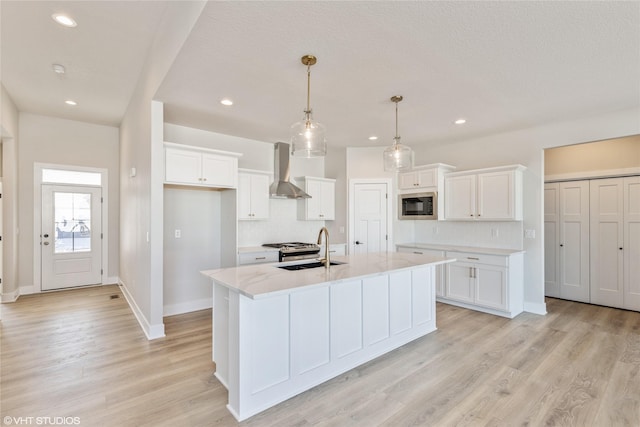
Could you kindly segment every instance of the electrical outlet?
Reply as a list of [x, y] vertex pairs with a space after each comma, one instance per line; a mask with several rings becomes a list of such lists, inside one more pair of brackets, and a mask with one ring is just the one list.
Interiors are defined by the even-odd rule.
[[181, 238], [181, 230], [177, 229], [174, 232], [174, 237], [177, 238]]
[[531, 239], [535, 239], [535, 229], [525, 229], [525, 238]]
[[434, 236], [435, 235], [439, 234], [439, 228], [437, 226], [433, 226], [432, 232]]
[[497, 228], [492, 228], [491, 231], [491, 236], [494, 237], [498, 237], [499, 235], [499, 229]]
[[345, 232], [345, 228], [344, 226], [340, 226], [339, 228], [339, 232], [340, 234], [344, 234]]

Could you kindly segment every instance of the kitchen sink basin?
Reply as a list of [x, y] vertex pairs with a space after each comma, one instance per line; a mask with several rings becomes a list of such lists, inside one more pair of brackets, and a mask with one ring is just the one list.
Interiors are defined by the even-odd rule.
[[[323, 267], [324, 267], [324, 264], [318, 261], [313, 262], [287, 265], [282, 266], [278, 266], [278, 268], [293, 271]], [[345, 264], [344, 262], [331, 261], [329, 265], [336, 265]]]

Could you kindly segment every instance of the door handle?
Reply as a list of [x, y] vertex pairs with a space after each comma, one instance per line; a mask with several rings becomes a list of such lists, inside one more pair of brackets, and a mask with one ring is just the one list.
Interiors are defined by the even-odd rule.
[[364, 242], [356, 241], [355, 240], [355, 244], [358, 245], [364, 244]]
[[43, 236], [44, 238], [48, 238], [49, 236], [49, 234], [44, 234]]
[[44, 245], [48, 245], [51, 244], [47, 241], [43, 242]]

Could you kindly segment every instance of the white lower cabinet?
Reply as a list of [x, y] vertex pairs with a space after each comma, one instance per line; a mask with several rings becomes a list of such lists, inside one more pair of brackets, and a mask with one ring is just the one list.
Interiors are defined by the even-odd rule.
[[245, 265], [278, 262], [279, 260], [279, 251], [275, 250], [271, 250], [268, 251], [245, 252], [238, 254], [238, 265]]
[[512, 318], [522, 312], [524, 304], [523, 281], [523, 253], [519, 252], [511, 255], [493, 255], [448, 251], [445, 255], [449, 258], [456, 258], [458, 262], [447, 264], [445, 293], [442, 301], [506, 317]]
[[433, 266], [424, 265], [379, 274], [374, 276], [335, 281], [310, 287], [295, 288], [253, 299], [214, 281], [213, 320], [213, 358], [216, 364], [216, 376], [228, 389], [229, 409], [237, 420], [242, 420], [435, 330], [435, 298], [433, 290]]
[[[416, 247], [397, 245], [397, 251], [399, 252], [412, 253], [424, 255], [431, 256], [445, 257], [445, 251], [432, 249], [414, 248]], [[439, 297], [444, 296], [445, 276], [446, 269], [444, 265], [439, 265], [435, 267], [435, 288], [436, 296]]]

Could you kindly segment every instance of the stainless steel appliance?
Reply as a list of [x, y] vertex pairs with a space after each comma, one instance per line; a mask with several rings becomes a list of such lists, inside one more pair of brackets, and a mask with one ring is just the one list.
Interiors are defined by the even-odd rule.
[[398, 202], [398, 217], [402, 220], [437, 220], [437, 192], [425, 192], [423, 193], [400, 194]]
[[297, 242], [285, 242], [283, 243], [271, 243], [261, 245], [266, 247], [279, 248], [279, 262], [318, 258], [320, 250], [320, 248], [317, 244]]

